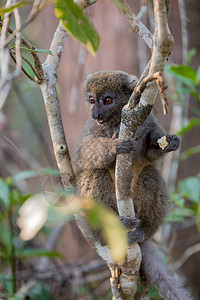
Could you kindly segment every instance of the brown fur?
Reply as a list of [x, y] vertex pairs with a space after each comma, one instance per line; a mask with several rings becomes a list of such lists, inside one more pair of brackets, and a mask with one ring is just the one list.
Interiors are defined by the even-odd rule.
[[[123, 107], [127, 102], [136, 84], [136, 77], [120, 71], [104, 71], [95, 73], [87, 78], [85, 86], [86, 94], [85, 100], [90, 112], [90, 116], [79, 141], [75, 152], [74, 165], [76, 177], [77, 191], [80, 195], [85, 196], [93, 197], [100, 201], [117, 213], [117, 208], [115, 194], [114, 180], [115, 162], [117, 153], [127, 152], [131, 151], [133, 164], [132, 193], [134, 205], [137, 216], [140, 220], [121, 217], [121, 221], [129, 229], [134, 227], [134, 231], [128, 232], [129, 243], [137, 242], [141, 242], [142, 260], [141, 271], [146, 277], [158, 290], [163, 297], [168, 300], [187, 300], [191, 299], [185, 290], [181, 287], [181, 283], [173, 276], [159, 258], [155, 248], [152, 246], [152, 242], [148, 239], [155, 233], [162, 221], [167, 211], [168, 203], [168, 195], [166, 186], [159, 172], [156, 168], [156, 161], [166, 153], [177, 149], [179, 145], [179, 139], [173, 135], [166, 134], [168, 145], [163, 151], [158, 145], [157, 140], [165, 134], [164, 130], [161, 128], [152, 115], [150, 115], [136, 133], [133, 141], [123, 141], [118, 138], [121, 116], [121, 111]], [[111, 104], [105, 104], [106, 97], [111, 97], [113, 100]], [[103, 241], [100, 232], [97, 230], [96, 234], [102, 244]], [[89, 103], [90, 96], [95, 100], [93, 104]]]
[[[102, 202], [108, 207], [117, 212], [114, 183], [114, 179], [115, 161], [117, 153], [128, 152], [132, 151], [133, 163], [133, 171], [132, 188], [134, 204], [137, 216], [140, 220], [146, 238], [151, 237], [159, 227], [167, 211], [168, 201], [168, 195], [166, 186], [160, 174], [155, 165], [156, 161], [165, 153], [177, 149], [179, 145], [179, 140], [176, 136], [170, 135], [166, 135], [169, 145], [163, 150], [159, 148], [157, 140], [165, 134], [164, 130], [157, 123], [152, 115], [149, 116], [141, 127], [137, 131], [133, 141], [122, 141], [118, 139], [119, 130], [121, 119], [121, 111], [123, 107], [128, 101], [137, 81], [136, 77], [120, 71], [101, 71], [88, 76], [85, 85], [85, 89], [86, 95], [85, 100], [90, 112], [89, 118], [76, 149], [74, 163], [78, 193], [83, 196], [91, 196]], [[105, 104], [105, 98], [109, 96], [113, 99], [113, 104]], [[91, 104], [88, 99], [92, 96], [96, 102]], [[131, 242], [137, 241], [138, 237], [132, 236]], [[122, 222], [126, 225], [124, 218]], [[144, 238], [139, 239], [141, 242]]]

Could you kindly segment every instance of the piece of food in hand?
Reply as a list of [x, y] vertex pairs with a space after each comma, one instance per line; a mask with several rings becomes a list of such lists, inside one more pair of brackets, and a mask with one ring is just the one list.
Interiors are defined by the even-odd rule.
[[168, 144], [167, 140], [165, 135], [156, 141], [158, 142], [160, 148], [163, 150], [165, 149]]

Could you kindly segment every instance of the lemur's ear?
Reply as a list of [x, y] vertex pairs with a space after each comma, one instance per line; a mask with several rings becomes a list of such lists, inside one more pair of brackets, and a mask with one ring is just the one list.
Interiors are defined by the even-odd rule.
[[135, 75], [127, 74], [128, 75], [128, 79], [127, 84], [128, 88], [131, 88], [129, 89], [134, 90], [135, 87], [138, 81], [138, 79]]

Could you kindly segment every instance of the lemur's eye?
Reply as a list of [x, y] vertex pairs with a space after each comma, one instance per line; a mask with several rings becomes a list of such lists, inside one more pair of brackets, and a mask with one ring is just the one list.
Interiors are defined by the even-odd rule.
[[92, 105], [95, 101], [95, 98], [94, 100], [93, 96], [89, 96], [89, 100], [91, 104], [92, 102]]
[[110, 97], [106, 97], [105, 100], [106, 105], [107, 104], [111, 104], [113, 99]]

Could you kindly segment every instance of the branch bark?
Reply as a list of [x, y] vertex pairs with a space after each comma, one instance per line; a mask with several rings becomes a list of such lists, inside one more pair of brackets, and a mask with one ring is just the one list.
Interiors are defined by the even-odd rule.
[[[119, 138], [123, 140], [132, 139], [138, 127], [141, 126], [150, 113], [156, 99], [157, 91], [157, 87], [155, 82], [150, 82], [146, 87], [141, 96], [140, 101], [133, 101], [135, 94], [135, 90], [128, 103], [124, 108], [122, 114], [122, 122], [121, 122]], [[155, 27], [154, 42], [151, 62], [150, 65], [148, 75], [152, 75], [158, 71], [162, 72], [164, 68], [165, 62], [172, 48], [173, 40], [168, 27], [167, 16], [167, 10], [165, 6], [165, 1], [161, 0], [154, 0]], [[118, 209], [120, 216], [130, 217], [134, 217], [135, 215], [131, 190], [132, 168], [132, 159], [131, 154], [120, 154], [117, 156], [115, 177], [116, 179], [116, 192]], [[122, 272], [119, 279], [120, 287], [119, 295], [123, 295], [121, 299], [133, 299], [133, 295], [135, 294], [137, 285], [137, 276], [139, 271], [141, 258], [140, 248], [137, 243], [128, 247], [126, 260], [125, 264], [120, 266]]]

